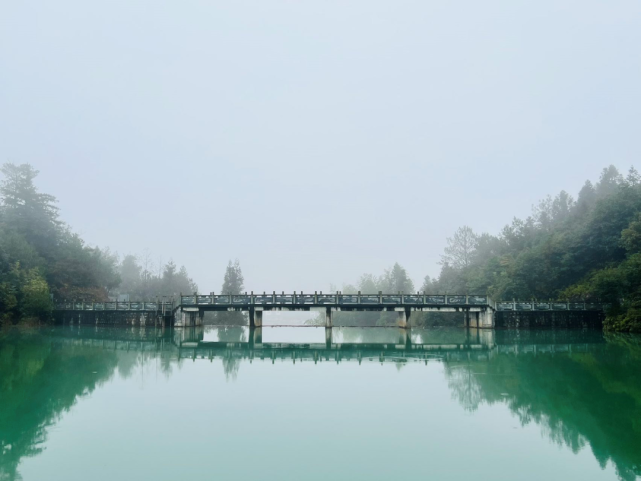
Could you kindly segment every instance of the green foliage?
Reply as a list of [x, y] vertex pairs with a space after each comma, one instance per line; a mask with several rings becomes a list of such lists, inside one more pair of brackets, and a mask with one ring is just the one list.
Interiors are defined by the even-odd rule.
[[39, 193], [33, 182], [39, 172], [28, 165], [17, 165], [6, 163], [0, 169], [4, 177], [0, 183], [0, 321], [14, 323], [26, 318], [48, 320], [53, 308], [51, 296], [59, 298], [84, 298], [88, 301], [106, 299], [109, 290], [120, 282], [115, 268], [116, 258], [108, 251], [86, 246], [83, 241], [58, 219], [58, 210], [55, 204], [56, 200], [52, 195]]
[[439, 279], [427, 279], [423, 287], [426, 292], [435, 293], [457, 292], [480, 293], [486, 292], [496, 299], [544, 299], [557, 298], [606, 301], [612, 305], [605, 328], [641, 331], [638, 308], [641, 304], [641, 293], [637, 292], [641, 283], [641, 268], [641, 177], [633, 167], [625, 178], [612, 166], [603, 170], [599, 181], [594, 185], [588, 181], [581, 190], [576, 201], [564, 190], [555, 197], [548, 197], [534, 206], [532, 215], [526, 219], [515, 219], [496, 236], [485, 234], [477, 235], [468, 227], [461, 227], [448, 242]]
[[50, 318], [53, 305], [48, 285], [38, 268], [24, 269], [18, 261], [2, 276], [4, 281], [0, 283], [0, 310], [2, 322], [17, 322], [22, 319], [37, 319], [46, 320]]
[[31, 270], [27, 275], [24, 285], [22, 287], [23, 300], [22, 301], [22, 314], [27, 318], [48, 318], [51, 314], [53, 307], [48, 284], [44, 278], [35, 270]]
[[117, 256], [108, 250], [89, 246], [58, 219], [58, 211], [55, 197], [38, 192], [34, 182], [38, 172], [28, 164], [18, 165], [7, 163], [0, 168], [3, 178], [0, 182], [0, 323], [16, 323], [25, 318], [44, 320], [50, 319], [53, 307], [52, 297], [56, 299], [76, 299], [91, 302], [108, 300], [109, 295], [128, 294], [132, 300], [145, 300], [160, 296], [176, 297], [181, 293], [192, 293], [198, 288], [182, 266], [179, 270], [172, 261], [165, 265], [161, 274], [154, 275], [148, 256], [140, 265], [135, 256], [126, 256], [120, 264]]

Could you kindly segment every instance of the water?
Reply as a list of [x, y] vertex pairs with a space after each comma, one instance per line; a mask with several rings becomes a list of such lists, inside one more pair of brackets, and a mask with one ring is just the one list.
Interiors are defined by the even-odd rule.
[[329, 340], [324, 328], [264, 328], [256, 333], [242, 328], [215, 328], [168, 331], [68, 327], [6, 334], [0, 340], [0, 480], [165, 480], [190, 479], [259, 480], [381, 480], [422, 478], [444, 480], [632, 480], [641, 475], [641, 337], [608, 336], [592, 331], [468, 331], [460, 329], [413, 330], [410, 336], [397, 329], [334, 329]]

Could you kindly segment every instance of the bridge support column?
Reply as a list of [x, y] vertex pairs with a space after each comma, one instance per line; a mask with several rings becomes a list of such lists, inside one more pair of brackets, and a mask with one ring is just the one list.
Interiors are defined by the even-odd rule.
[[494, 311], [490, 308], [486, 308], [485, 310], [478, 313], [478, 328], [495, 328], [494, 317]]
[[476, 328], [480, 327], [479, 325], [480, 317], [480, 313], [478, 312], [474, 312], [466, 311], [466, 325], [467, 327]]
[[195, 318], [196, 324], [194, 325], [202, 326], [204, 323], [204, 310], [199, 310], [197, 314], [196, 320]]
[[331, 328], [333, 327], [332, 316], [332, 311], [330, 307], [326, 308], [326, 316], [325, 327], [327, 328]]
[[325, 330], [325, 339], [326, 349], [329, 350], [331, 349], [333, 340], [332, 337], [332, 331], [331, 327], [326, 327]]
[[263, 344], [262, 343], [262, 327], [250, 327], [249, 332], [249, 336], [248, 336], [250, 348], [252, 349], [257, 345]]
[[407, 323], [408, 318], [407, 313], [405, 309], [403, 309], [396, 312], [398, 317], [397, 322], [398, 327], [403, 328], [407, 328], [408, 326], [408, 321]]
[[[254, 313], [254, 326], [257, 328], [262, 328], [263, 324], [263, 311], [261, 310], [256, 310]], [[261, 331], [261, 336], [262, 334], [262, 329]]]

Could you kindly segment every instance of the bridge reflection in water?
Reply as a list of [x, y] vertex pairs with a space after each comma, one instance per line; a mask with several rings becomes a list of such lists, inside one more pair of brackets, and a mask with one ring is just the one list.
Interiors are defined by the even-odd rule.
[[[93, 346], [108, 350], [154, 352], [169, 360], [211, 360], [215, 359], [259, 361], [322, 362], [391, 362], [398, 363], [440, 361], [489, 360], [500, 353], [508, 355], [586, 352], [604, 343], [602, 333], [593, 330], [573, 331], [569, 336], [563, 331], [500, 331], [480, 329], [417, 329], [410, 331], [398, 328], [290, 328], [276, 327], [256, 328], [220, 326], [198, 326], [180, 329], [166, 329], [134, 328], [130, 329], [71, 327], [62, 330], [54, 342], [72, 345]], [[290, 341], [263, 341], [266, 332], [272, 338], [294, 333], [294, 338], [301, 338], [301, 331], [311, 332], [318, 342]]]

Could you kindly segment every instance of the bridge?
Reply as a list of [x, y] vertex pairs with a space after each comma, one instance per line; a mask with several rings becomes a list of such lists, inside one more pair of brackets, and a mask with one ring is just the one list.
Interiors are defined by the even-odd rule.
[[459, 312], [464, 314], [466, 327], [495, 328], [495, 312], [523, 313], [544, 312], [603, 312], [606, 306], [599, 303], [556, 301], [526, 301], [496, 302], [486, 295], [454, 294], [437, 295], [424, 293], [408, 294], [401, 292], [394, 294], [364, 294], [360, 292], [353, 294], [313, 292], [308, 294], [301, 292], [287, 293], [273, 293], [218, 294], [204, 294], [181, 295], [176, 302], [172, 299], [160, 299], [153, 302], [104, 302], [100, 303], [66, 302], [56, 306], [57, 312], [83, 313], [87, 312], [100, 313], [120, 312], [137, 314], [146, 318], [161, 319], [162, 323], [178, 327], [202, 325], [205, 311], [248, 312], [250, 327], [261, 327], [263, 323], [263, 313], [271, 311], [319, 311], [325, 314], [325, 327], [331, 328], [333, 313], [359, 311], [397, 312], [397, 327], [410, 328], [410, 316], [412, 312]]

